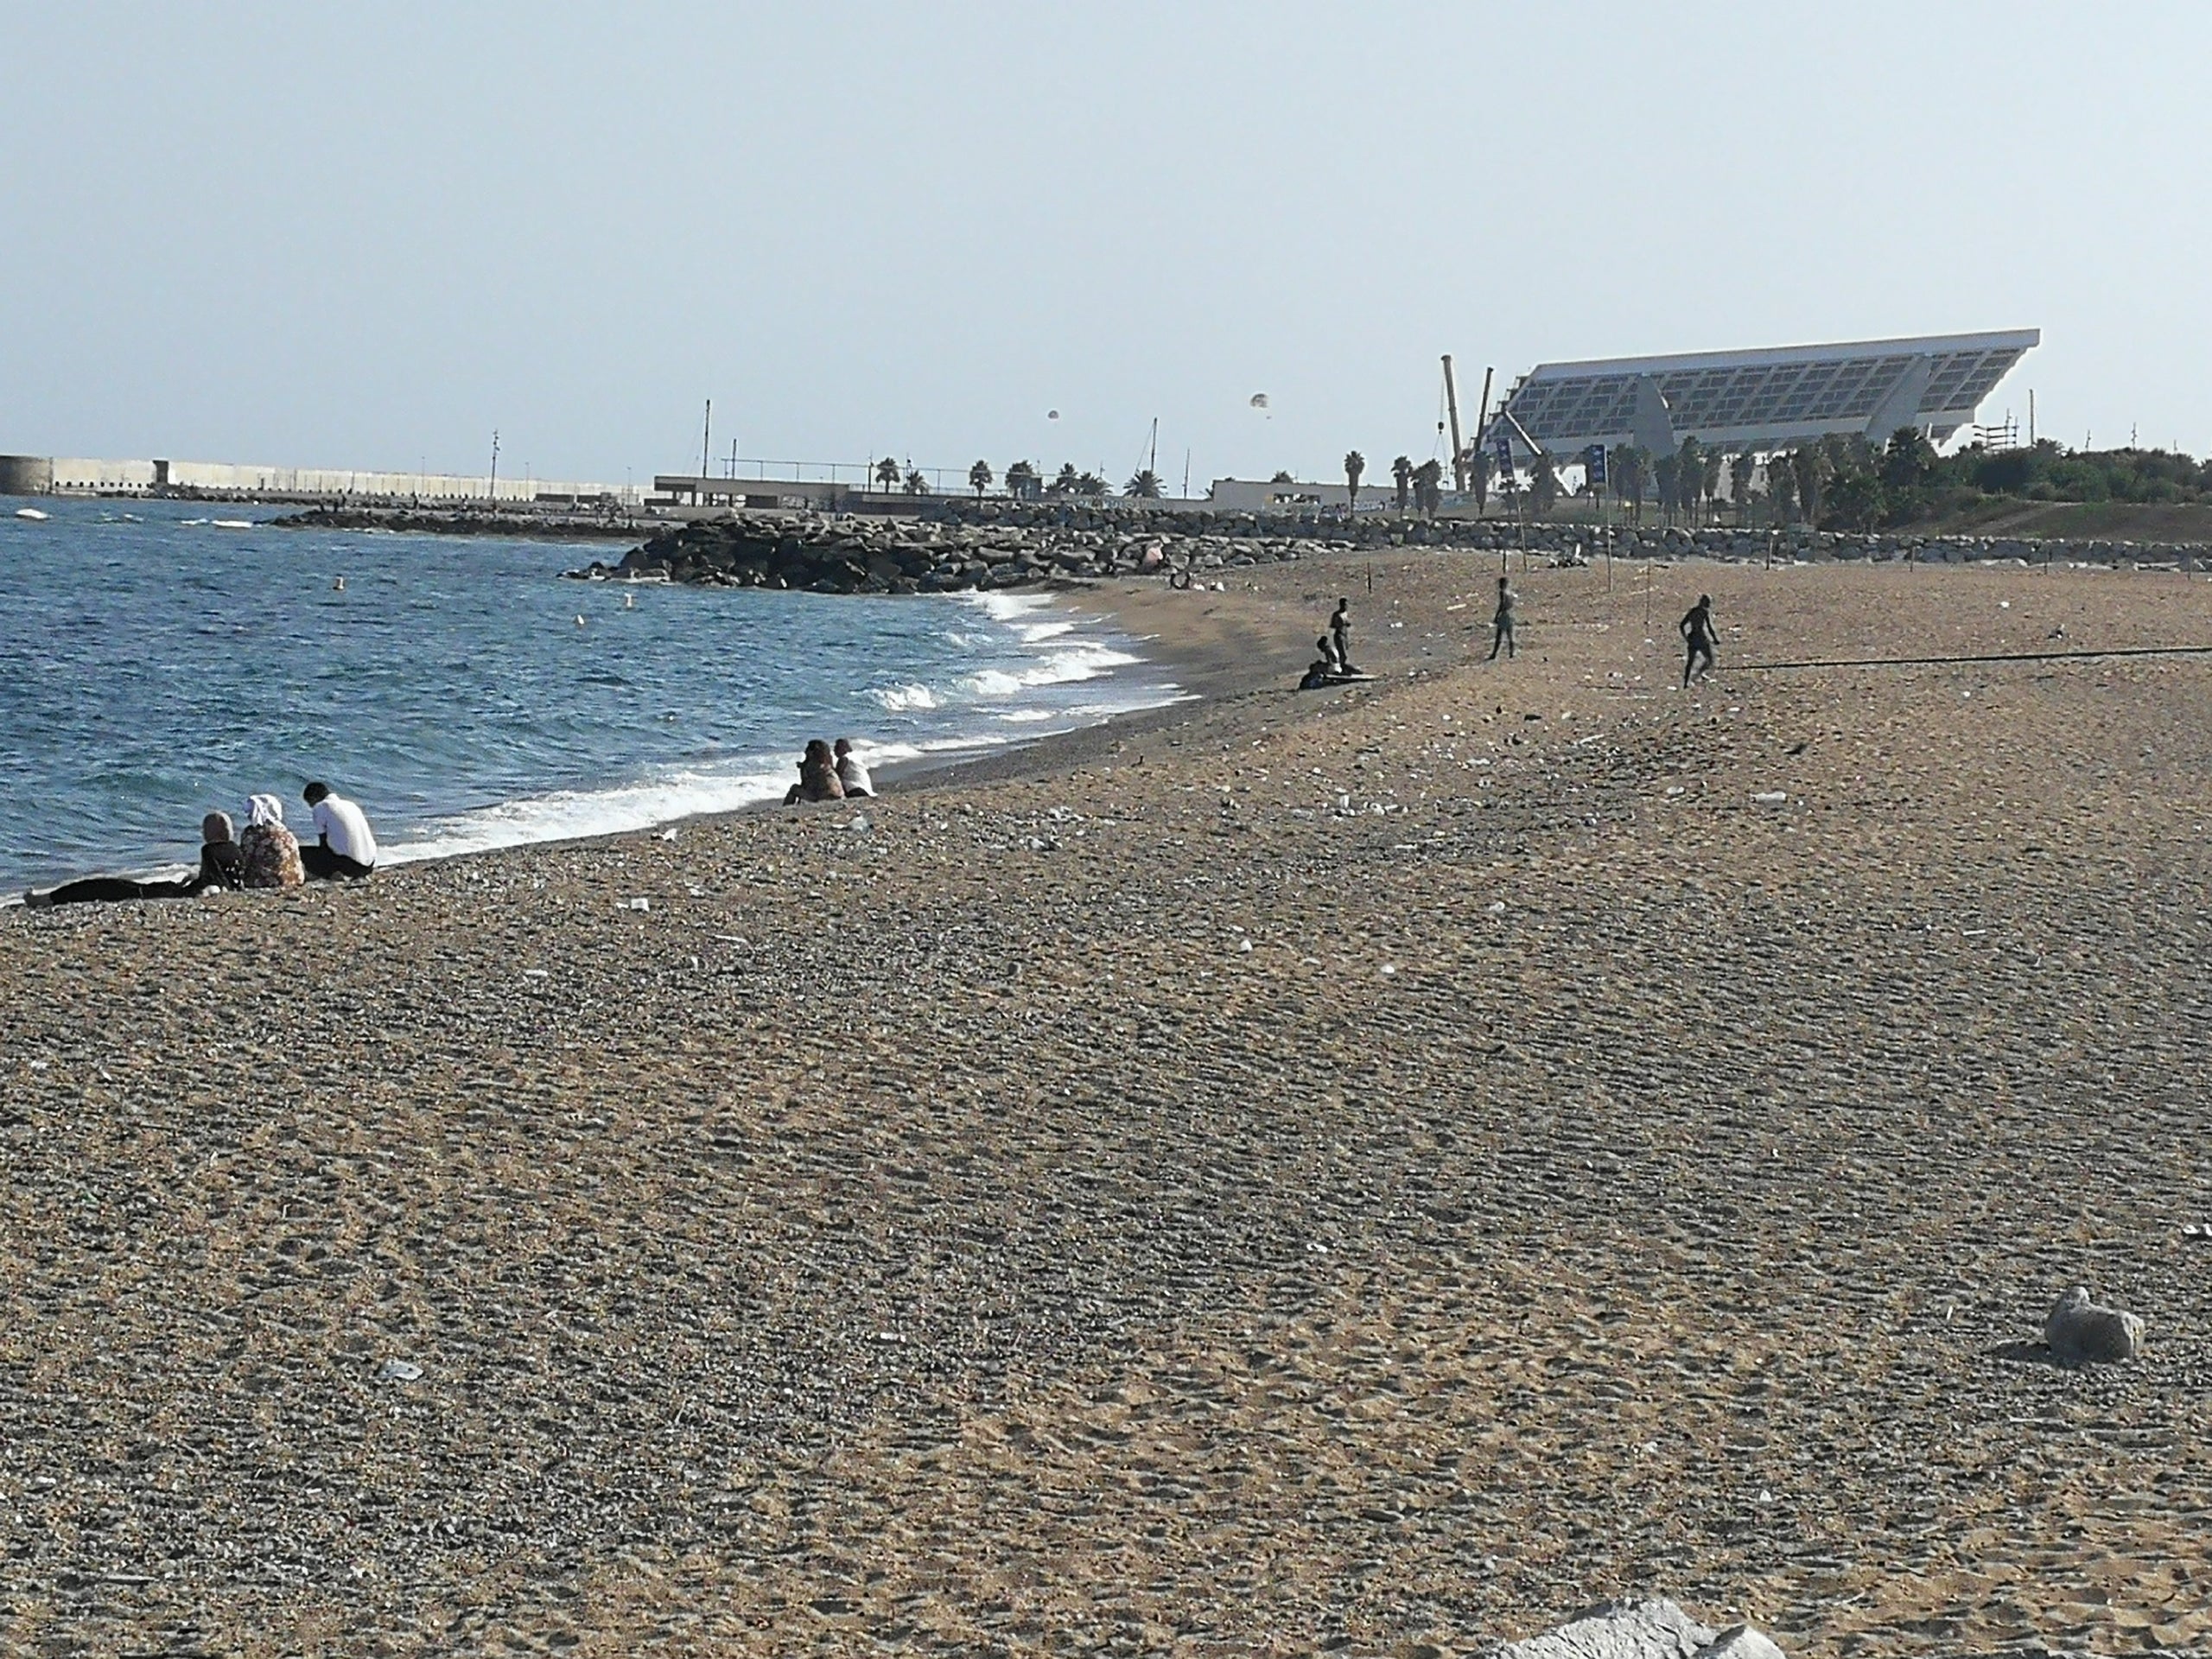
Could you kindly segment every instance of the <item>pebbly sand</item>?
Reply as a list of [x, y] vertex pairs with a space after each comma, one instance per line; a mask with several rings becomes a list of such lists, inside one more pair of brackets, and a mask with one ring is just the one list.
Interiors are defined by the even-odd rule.
[[[1236, 570], [1222, 595], [1128, 584], [1089, 596], [1159, 639], [1206, 698], [904, 786], [892, 797], [399, 869], [358, 889], [0, 916], [0, 1652], [1464, 1652], [1632, 1590], [1670, 1595], [1711, 1624], [1751, 1618], [1801, 1655], [2212, 1645], [2212, 1236], [2203, 1079], [2212, 1052], [2212, 656], [1754, 673], [1749, 660], [2104, 646], [2212, 643], [2212, 585], [2171, 575], [1956, 568], [1660, 568], [1647, 630], [1638, 569], [1522, 573], [1522, 655], [1485, 665], [1492, 563], [1427, 553]], [[2146, 1319], [2142, 1360], [2069, 1374], [2034, 1351], [2050, 1301], [2077, 1281]], [[1350, 593], [1371, 690], [1288, 693], [1336, 594]], [[1723, 671], [1683, 696], [1672, 624], [1700, 587], [1716, 597]]]

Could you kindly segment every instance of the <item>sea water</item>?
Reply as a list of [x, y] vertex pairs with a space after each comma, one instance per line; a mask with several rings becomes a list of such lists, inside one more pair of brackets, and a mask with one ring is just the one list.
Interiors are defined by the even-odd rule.
[[242, 822], [248, 793], [279, 794], [296, 830], [308, 822], [299, 790], [319, 777], [364, 805], [392, 861], [626, 830], [781, 797], [808, 738], [851, 736], [870, 766], [1022, 742], [1179, 695], [1134, 642], [1098, 620], [1030, 595], [866, 596], [563, 581], [558, 572], [620, 551], [537, 541], [230, 526], [248, 514], [181, 503], [41, 500], [44, 523], [15, 518], [19, 501], [0, 498], [0, 893], [94, 871], [143, 868], [195, 858], [200, 817], [219, 808]]

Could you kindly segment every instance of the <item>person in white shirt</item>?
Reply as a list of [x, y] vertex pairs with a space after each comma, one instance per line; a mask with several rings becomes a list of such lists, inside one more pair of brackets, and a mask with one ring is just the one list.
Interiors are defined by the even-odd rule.
[[855, 753], [849, 738], [840, 738], [835, 745], [836, 771], [846, 797], [869, 797], [874, 793], [869, 772]]
[[359, 805], [336, 794], [326, 782], [314, 781], [306, 785], [302, 798], [310, 807], [318, 837], [316, 844], [301, 847], [301, 858], [307, 875], [310, 880], [357, 879], [369, 875], [376, 865], [379, 851], [373, 834]]

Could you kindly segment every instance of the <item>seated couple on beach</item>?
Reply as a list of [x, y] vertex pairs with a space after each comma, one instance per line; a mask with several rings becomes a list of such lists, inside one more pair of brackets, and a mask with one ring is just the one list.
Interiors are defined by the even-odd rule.
[[821, 738], [810, 741], [798, 766], [800, 779], [785, 795], [784, 804], [869, 797], [874, 793], [869, 771], [858, 757], [849, 738], [839, 738], [834, 747]]
[[211, 812], [203, 818], [200, 868], [194, 875], [173, 880], [141, 880], [121, 877], [96, 877], [66, 884], [46, 893], [26, 893], [26, 903], [35, 906], [194, 897], [205, 891], [301, 887], [307, 880], [358, 879], [372, 873], [378, 855], [375, 838], [360, 808], [320, 781], [309, 784], [302, 797], [312, 809], [320, 839], [303, 848], [284, 822], [282, 799], [270, 794], [250, 797], [248, 826], [233, 839], [233, 823], [226, 812]]

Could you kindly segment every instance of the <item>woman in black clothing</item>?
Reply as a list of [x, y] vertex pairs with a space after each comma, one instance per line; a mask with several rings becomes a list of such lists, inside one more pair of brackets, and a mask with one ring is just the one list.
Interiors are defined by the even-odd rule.
[[244, 886], [245, 867], [242, 851], [234, 839], [232, 820], [220, 811], [209, 813], [202, 821], [203, 840], [200, 868], [195, 875], [175, 880], [138, 880], [119, 877], [95, 877], [68, 883], [43, 894], [26, 893], [25, 903], [36, 906], [63, 904], [192, 897], [213, 886], [236, 890]]

